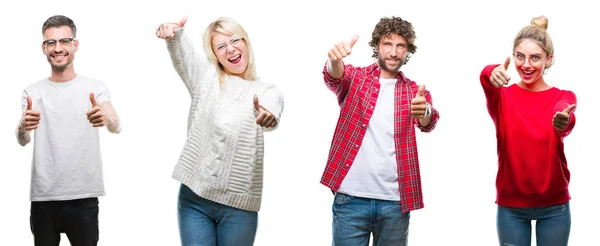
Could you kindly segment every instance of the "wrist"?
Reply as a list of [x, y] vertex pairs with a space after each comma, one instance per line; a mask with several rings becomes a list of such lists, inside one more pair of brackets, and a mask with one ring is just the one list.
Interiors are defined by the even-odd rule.
[[21, 134], [25, 134], [27, 132], [25, 124], [25, 122], [26, 121], [22, 120], [21, 121], [17, 129], [18, 129], [18, 133]]
[[24, 127], [19, 127], [18, 129], [18, 133], [21, 134], [27, 134], [25, 133], [30, 132]]
[[424, 118], [425, 119], [431, 116], [432, 113], [431, 106], [429, 103], [426, 103], [426, 110]]

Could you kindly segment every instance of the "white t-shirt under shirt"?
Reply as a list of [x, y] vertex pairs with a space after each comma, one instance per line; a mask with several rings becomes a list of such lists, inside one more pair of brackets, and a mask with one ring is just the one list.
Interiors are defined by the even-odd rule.
[[40, 112], [41, 118], [37, 129], [32, 131], [34, 135], [33, 142], [34, 146], [32, 162], [30, 200], [35, 201], [69, 200], [101, 196], [105, 195], [103, 180], [102, 163], [100, 151], [98, 128], [94, 128], [87, 118], [86, 112], [91, 109], [90, 93], [94, 93], [98, 105], [105, 101], [110, 101], [110, 94], [106, 85], [101, 81], [78, 75], [72, 80], [65, 82], [52, 82], [47, 78], [29, 86], [23, 91], [22, 109], [25, 113], [27, 106], [27, 95], [32, 98], [32, 110]]
[[384, 200], [396, 201], [400, 201], [394, 135], [394, 95], [396, 79], [388, 79], [380, 78], [380, 90], [374, 110], [370, 120], [362, 143], [355, 159], [350, 169], [344, 179], [338, 191], [352, 196]]

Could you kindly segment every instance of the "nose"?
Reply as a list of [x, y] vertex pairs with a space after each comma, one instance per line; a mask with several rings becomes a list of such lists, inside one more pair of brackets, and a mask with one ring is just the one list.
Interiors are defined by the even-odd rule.
[[229, 43], [226, 43], [226, 49], [227, 53], [233, 53], [231, 52], [235, 51], [235, 47]]
[[392, 57], [397, 57], [397, 56], [399, 52], [396, 48], [393, 48], [390, 54]]
[[525, 67], [531, 67], [532, 65], [529, 58], [525, 58], [525, 60], [522, 66]]
[[64, 50], [64, 49], [61, 44], [57, 43], [54, 47], [54, 52], [59, 53], [63, 50]]

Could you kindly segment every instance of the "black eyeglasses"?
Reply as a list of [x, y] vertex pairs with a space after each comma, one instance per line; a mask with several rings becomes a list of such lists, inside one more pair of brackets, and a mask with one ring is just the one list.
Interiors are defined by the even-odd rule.
[[60, 43], [61, 46], [67, 46], [71, 44], [75, 39], [73, 38], [61, 38], [63, 39], [59, 39], [58, 41], [54, 39], [50, 39], [43, 41], [43, 45], [44, 45], [50, 48], [55, 47], [57, 43]]

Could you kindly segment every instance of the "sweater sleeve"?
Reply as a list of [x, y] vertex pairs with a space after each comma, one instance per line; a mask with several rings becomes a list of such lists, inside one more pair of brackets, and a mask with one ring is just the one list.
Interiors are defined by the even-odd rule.
[[268, 128], [263, 127], [263, 131], [266, 132], [272, 131], [278, 128], [281, 119], [281, 115], [283, 111], [284, 105], [284, 100], [283, 95], [279, 89], [272, 84], [267, 84], [266, 88], [261, 96], [259, 96], [260, 102], [261, 105], [274, 116], [277, 123], [276, 127]]
[[186, 86], [191, 96], [200, 86], [200, 76], [208, 69], [209, 63], [206, 61], [201, 59], [195, 51], [191, 41], [184, 32], [184, 28], [174, 30], [174, 37], [166, 40], [167, 46], [174, 68]]
[[487, 65], [482, 71], [480, 75], [480, 82], [486, 97], [487, 111], [495, 123], [496, 121], [500, 105], [500, 97], [502, 90], [503, 92], [504, 87], [497, 88], [492, 85], [490, 81], [490, 78], [492, 71], [501, 64], [493, 64], [491, 65]]
[[[564, 91], [562, 96], [560, 100], [556, 105], [555, 108], [557, 112], [563, 111], [565, 109], [571, 105], [575, 104], [576, 105], [577, 104], [577, 100], [576, 96], [573, 92], [569, 91]], [[566, 126], [563, 130], [557, 130], [555, 127], [555, 131], [562, 137], [565, 137], [569, 135], [574, 128], [576, 121], [575, 110], [576, 112], [577, 107], [575, 107], [571, 113], [568, 122]]]

